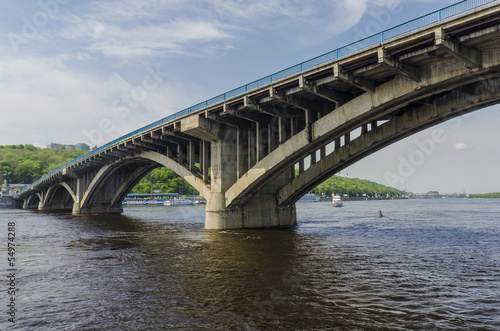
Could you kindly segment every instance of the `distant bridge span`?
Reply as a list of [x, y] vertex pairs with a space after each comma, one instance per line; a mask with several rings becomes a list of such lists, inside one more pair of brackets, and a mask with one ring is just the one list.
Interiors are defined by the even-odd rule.
[[[65, 165], [34, 183], [15, 197], [24, 200], [24, 209], [70, 210], [74, 213], [122, 213], [122, 201], [138, 181], [155, 167], [166, 166], [184, 178], [207, 199], [206, 229], [219, 229], [288, 226], [296, 224], [295, 203], [301, 196], [333, 174], [369, 155], [405, 137], [450, 119], [500, 102], [500, 1], [464, 1], [302, 63], [214, 98], [126, 135]], [[327, 154], [327, 144], [334, 150]], [[298, 165], [299, 175], [294, 173]]]

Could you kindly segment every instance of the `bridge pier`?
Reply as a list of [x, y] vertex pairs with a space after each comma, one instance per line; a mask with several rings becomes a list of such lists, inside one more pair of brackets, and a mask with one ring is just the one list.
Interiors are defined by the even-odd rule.
[[212, 196], [207, 200], [206, 214], [205, 219], [205, 229], [216, 229], [218, 230], [225, 229], [258, 228], [283, 227], [289, 227], [297, 224], [295, 204], [284, 207], [277, 207], [277, 201], [276, 194], [262, 194], [256, 196], [241, 207], [231, 208], [225, 208], [216, 197]]
[[211, 178], [210, 193], [206, 197], [207, 201], [205, 223], [205, 229], [227, 229], [250, 228], [285, 227], [296, 225], [296, 219], [295, 204], [284, 207], [279, 207], [276, 193], [288, 180], [287, 173], [279, 176], [264, 187], [256, 192], [251, 198], [242, 205], [227, 208], [225, 192], [237, 182], [239, 173], [238, 168], [238, 156], [245, 153], [242, 151], [237, 139], [224, 139], [211, 142]]

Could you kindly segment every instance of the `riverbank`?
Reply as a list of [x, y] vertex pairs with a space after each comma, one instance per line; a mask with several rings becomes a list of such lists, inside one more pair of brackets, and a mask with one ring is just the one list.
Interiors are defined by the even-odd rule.
[[1, 196], [0, 199], [0, 208], [22, 208], [22, 204], [20, 201], [16, 200], [9, 196]]

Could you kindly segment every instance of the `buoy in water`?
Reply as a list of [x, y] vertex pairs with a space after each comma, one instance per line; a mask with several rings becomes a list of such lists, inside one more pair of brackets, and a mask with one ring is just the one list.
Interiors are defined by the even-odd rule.
[[380, 209], [379, 212], [378, 217], [383, 217], [383, 215]]

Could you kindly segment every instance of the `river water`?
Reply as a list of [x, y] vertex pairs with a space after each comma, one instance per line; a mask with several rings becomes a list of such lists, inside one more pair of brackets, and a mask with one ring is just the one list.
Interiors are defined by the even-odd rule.
[[[435, 199], [346, 202], [343, 208], [333, 208], [326, 202], [297, 204], [298, 227], [287, 230], [250, 230], [204, 231], [204, 206], [127, 206], [121, 216], [77, 216], [17, 210], [0, 210], [2, 241], [0, 263], [2, 275], [0, 329], [21, 330], [270, 330], [500, 330], [500, 200]], [[16, 265], [15, 324], [8, 321], [7, 242], [8, 222], [15, 222]], [[381, 209], [385, 217], [376, 217]]]

